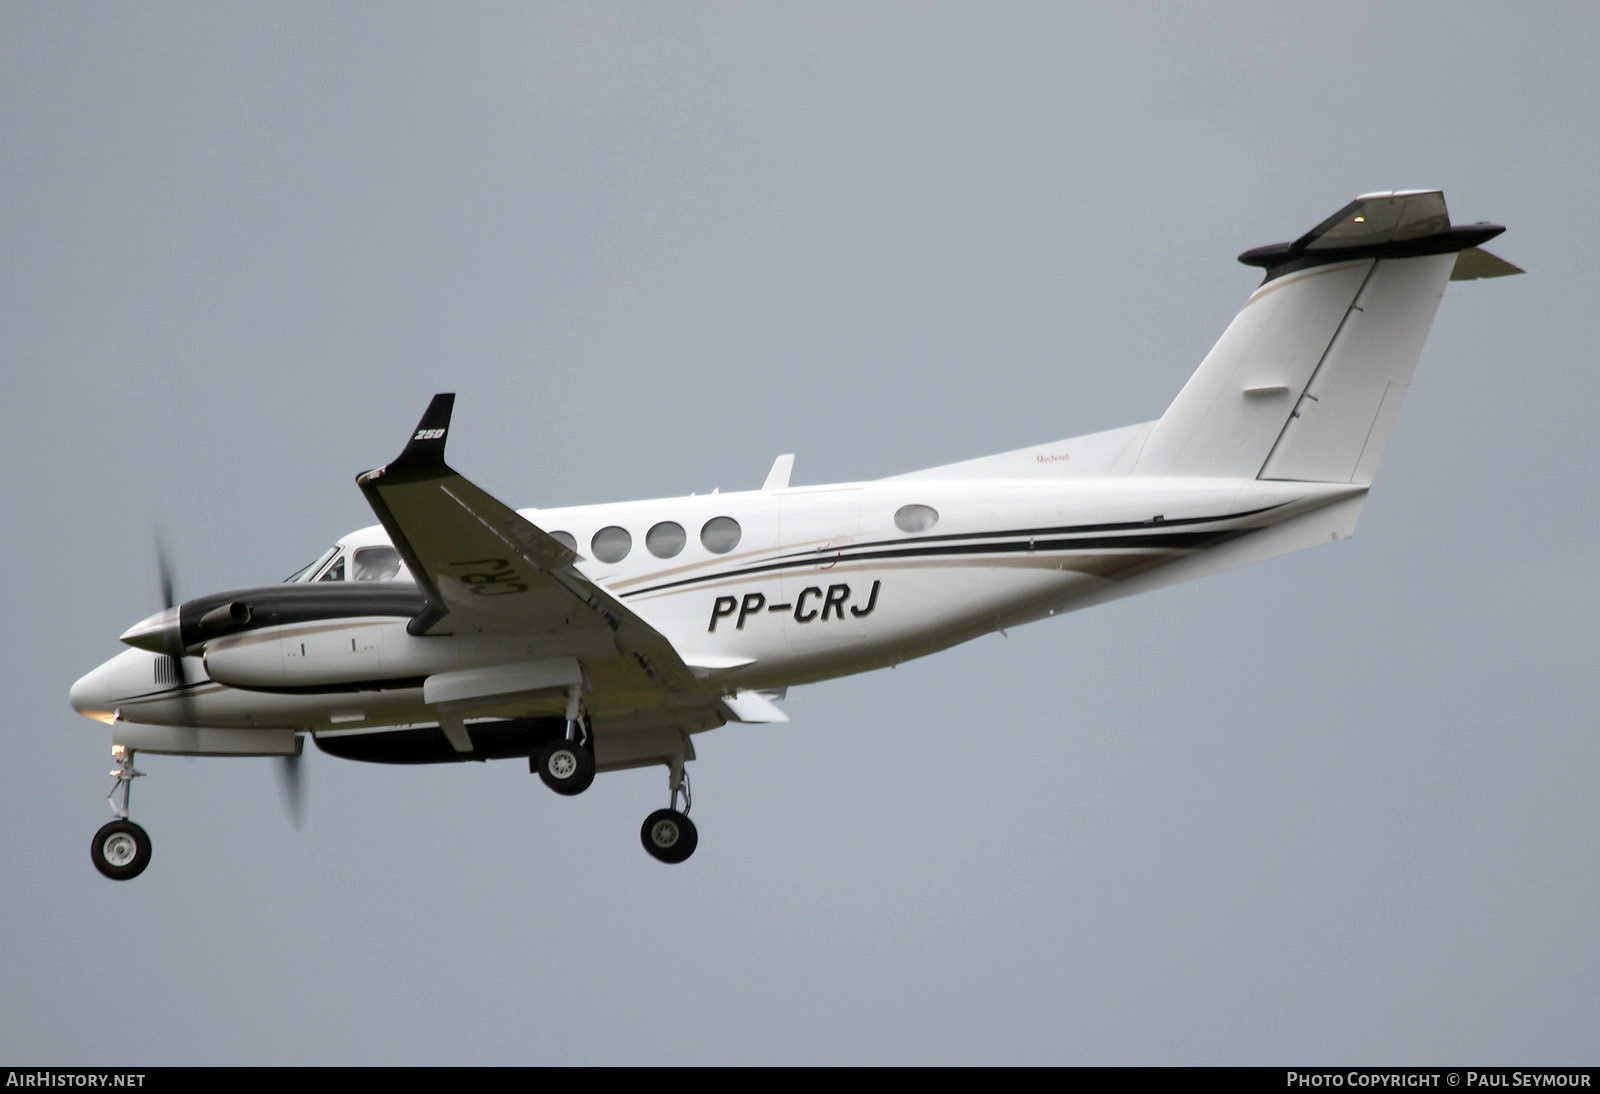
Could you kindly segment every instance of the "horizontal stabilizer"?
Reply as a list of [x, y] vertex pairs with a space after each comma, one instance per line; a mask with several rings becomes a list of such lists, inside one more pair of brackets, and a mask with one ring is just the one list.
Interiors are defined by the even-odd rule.
[[1264, 268], [1269, 282], [1292, 272], [1357, 259], [1394, 259], [1460, 252], [1488, 241], [1504, 231], [1503, 226], [1485, 223], [1462, 226], [1451, 226], [1442, 191], [1394, 191], [1363, 195], [1294, 241], [1253, 248], [1238, 256], [1242, 264]]
[[1450, 277], [1451, 281], [1465, 281], [1514, 275], [1524, 273], [1524, 270], [1478, 247], [1472, 247], [1461, 251], [1458, 255]]
[[1362, 195], [1295, 242], [1297, 248], [1314, 251], [1392, 243], [1440, 234], [1451, 227], [1442, 191], [1391, 191]]

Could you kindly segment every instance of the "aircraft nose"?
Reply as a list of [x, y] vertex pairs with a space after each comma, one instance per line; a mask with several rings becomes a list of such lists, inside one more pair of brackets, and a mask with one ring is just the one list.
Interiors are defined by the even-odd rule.
[[109, 724], [114, 720], [116, 695], [112, 679], [113, 672], [112, 663], [108, 661], [74, 682], [69, 693], [69, 702], [78, 713]]

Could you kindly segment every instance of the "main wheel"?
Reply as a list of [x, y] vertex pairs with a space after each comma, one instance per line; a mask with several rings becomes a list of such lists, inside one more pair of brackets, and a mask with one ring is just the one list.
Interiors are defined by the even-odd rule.
[[151, 852], [149, 836], [141, 826], [125, 819], [119, 819], [106, 824], [95, 834], [91, 846], [91, 855], [95, 866], [103, 875], [114, 880], [129, 880], [141, 874], [149, 863]]
[[647, 817], [641, 829], [641, 839], [646, 852], [664, 863], [679, 863], [689, 858], [696, 848], [698, 839], [696, 827], [687, 816], [672, 809], [659, 809]]
[[569, 796], [580, 794], [592, 784], [595, 776], [595, 762], [593, 754], [589, 749], [572, 741], [559, 740], [541, 750], [534, 765], [542, 781], [556, 793]]

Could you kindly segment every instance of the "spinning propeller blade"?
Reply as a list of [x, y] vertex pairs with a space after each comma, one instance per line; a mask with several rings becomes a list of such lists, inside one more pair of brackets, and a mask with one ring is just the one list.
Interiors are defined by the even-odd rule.
[[301, 752], [280, 757], [277, 766], [279, 787], [286, 813], [294, 829], [298, 831], [303, 828], [305, 812], [305, 794], [304, 771]]
[[[300, 754], [298, 750], [295, 754], [281, 757], [276, 767], [280, 794], [289, 820], [295, 830], [303, 829], [305, 813], [305, 779]], [[192, 658], [186, 656], [177, 625], [170, 630], [168, 639], [161, 644], [164, 655], [171, 659], [174, 681], [178, 685], [175, 697], [180, 706], [182, 725], [199, 726], [190, 687]], [[159, 535], [156, 541], [156, 558], [163, 611], [171, 611], [178, 603], [173, 571]]]
[[[196, 716], [190, 690], [190, 670], [177, 627], [173, 626], [166, 644], [165, 655], [171, 659], [177, 686], [176, 698], [180, 708], [182, 725], [197, 726]], [[178, 603], [172, 571], [161, 537], [157, 534], [155, 548], [163, 611], [172, 611]]]
[[[174, 607], [176, 600], [171, 570], [159, 535], [156, 541], [156, 556], [160, 586], [162, 609], [168, 609]], [[181, 656], [181, 651], [174, 655]]]

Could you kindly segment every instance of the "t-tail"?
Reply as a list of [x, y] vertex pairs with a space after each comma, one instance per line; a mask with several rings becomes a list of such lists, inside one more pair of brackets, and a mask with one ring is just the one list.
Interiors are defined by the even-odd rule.
[[1115, 460], [1106, 473], [1147, 477], [1255, 480], [1308, 484], [1300, 506], [1268, 527], [1105, 587], [1074, 602], [1080, 608], [1347, 538], [1352, 534], [1448, 281], [1512, 275], [1523, 271], [1478, 247], [1505, 230], [1497, 225], [1452, 226], [1440, 191], [1396, 191], [1363, 195], [1295, 241], [1256, 248], [1239, 256], [1243, 263], [1264, 268], [1266, 276], [1159, 421], [1101, 435]]
[[1523, 272], [1478, 247], [1505, 229], [1497, 224], [1451, 225], [1441, 191], [1392, 191], [1361, 196], [1293, 242], [1255, 248], [1239, 256], [1242, 263], [1265, 268], [1265, 278], [1150, 433], [1131, 471], [1136, 476], [1195, 476], [1371, 485], [1447, 282]]

